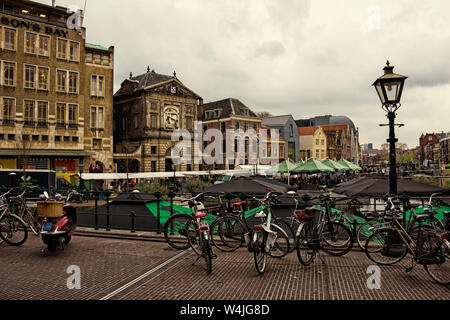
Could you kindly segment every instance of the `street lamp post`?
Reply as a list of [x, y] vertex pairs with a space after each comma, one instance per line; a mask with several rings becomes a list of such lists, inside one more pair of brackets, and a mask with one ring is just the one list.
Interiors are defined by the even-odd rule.
[[[396, 125], [400, 127], [404, 124], [395, 124], [396, 112], [401, 106], [400, 101], [403, 89], [404, 83], [407, 77], [393, 73], [394, 66], [391, 66], [388, 60], [384, 69], [384, 75], [378, 78], [373, 84], [375, 87], [382, 104], [382, 109], [386, 111], [389, 122], [389, 139], [386, 140], [389, 144], [389, 163], [390, 167], [389, 178], [389, 191], [391, 195], [397, 195], [397, 179], [396, 156], [396, 149], [395, 144], [398, 140], [395, 136], [395, 132], [394, 128]], [[387, 125], [379, 125], [383, 127]]]

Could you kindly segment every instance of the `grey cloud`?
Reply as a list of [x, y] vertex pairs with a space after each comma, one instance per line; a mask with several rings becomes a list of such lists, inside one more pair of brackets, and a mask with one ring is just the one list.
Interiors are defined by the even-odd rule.
[[276, 58], [285, 54], [286, 50], [282, 43], [278, 41], [269, 41], [262, 44], [255, 49], [254, 56], [255, 58], [264, 57], [271, 59], [272, 59]]
[[[171, 74], [175, 69], [181, 81], [208, 101], [230, 97], [238, 98], [257, 111], [268, 111], [274, 114], [293, 114], [295, 118], [311, 117], [322, 114], [348, 115], [360, 129], [362, 143], [372, 142], [377, 145], [385, 142], [387, 132], [377, 124], [386, 120], [375, 91], [371, 85], [376, 78], [382, 75], [382, 69], [387, 59], [397, 68], [393, 71], [408, 76], [398, 120], [408, 126], [399, 131], [400, 138], [411, 146], [417, 145], [417, 139], [421, 132], [433, 130], [449, 130], [448, 124], [450, 101], [447, 97], [450, 89], [450, 26], [447, 15], [450, 10], [450, 1], [436, 0], [432, 5], [420, 0], [395, 2], [384, 0], [375, 1], [381, 10], [380, 30], [367, 31], [367, 4], [358, 0], [349, 0], [342, 4], [333, 0], [310, 1], [296, 0], [221, 0], [212, 1], [196, 0], [183, 1], [135, 0], [125, 2], [117, 0], [88, 1], [85, 23], [88, 42], [115, 46], [115, 87], [132, 73], [144, 73], [148, 65], [158, 73]], [[84, 7], [84, 0], [57, 0], [57, 5], [66, 6], [73, 4]], [[424, 105], [427, 109], [427, 118], [422, 117]], [[39, 1], [48, 4], [49, 0]]]

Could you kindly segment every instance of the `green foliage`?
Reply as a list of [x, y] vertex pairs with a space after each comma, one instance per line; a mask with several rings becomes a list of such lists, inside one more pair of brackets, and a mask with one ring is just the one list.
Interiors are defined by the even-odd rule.
[[416, 182], [423, 183], [435, 186], [440, 187], [440, 182], [438, 178], [425, 176], [412, 176], [412, 178], [411, 179]]
[[200, 179], [188, 179], [185, 184], [183, 188], [183, 193], [191, 193], [195, 191], [203, 190], [203, 189], [208, 187], [212, 185], [210, 182], [206, 182]]
[[446, 188], [450, 189], [450, 179], [446, 179], [445, 182], [445, 188]]
[[151, 180], [149, 181], [136, 184], [135, 188], [141, 192], [146, 193], [155, 193], [158, 191], [163, 194], [167, 194], [170, 191], [167, 185], [163, 185], [157, 180]]

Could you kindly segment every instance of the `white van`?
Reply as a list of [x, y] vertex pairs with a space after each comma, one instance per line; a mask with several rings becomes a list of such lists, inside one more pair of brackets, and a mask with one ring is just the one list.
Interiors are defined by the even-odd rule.
[[220, 177], [215, 183], [215, 184], [219, 184], [230, 181], [230, 180], [235, 179], [241, 177], [249, 177], [253, 175], [254, 174], [250, 171], [238, 170], [236, 171], [231, 171], [227, 172]]

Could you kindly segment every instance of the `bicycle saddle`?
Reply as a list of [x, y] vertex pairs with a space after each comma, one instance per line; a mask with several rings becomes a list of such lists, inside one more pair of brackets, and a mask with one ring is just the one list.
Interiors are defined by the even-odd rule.
[[320, 212], [320, 209], [317, 208], [313, 206], [311, 207], [309, 207], [305, 208], [305, 211], [314, 212]]
[[240, 201], [242, 202], [238, 202], [231, 204], [234, 206], [240, 206], [246, 203], [245, 201]]
[[206, 214], [208, 213], [202, 212], [198, 212], [197, 214], [196, 212], [195, 218], [202, 218], [208, 215]]
[[430, 215], [428, 214], [413, 214], [414, 219], [418, 220], [418, 221], [426, 219], [429, 219], [430, 217]]

